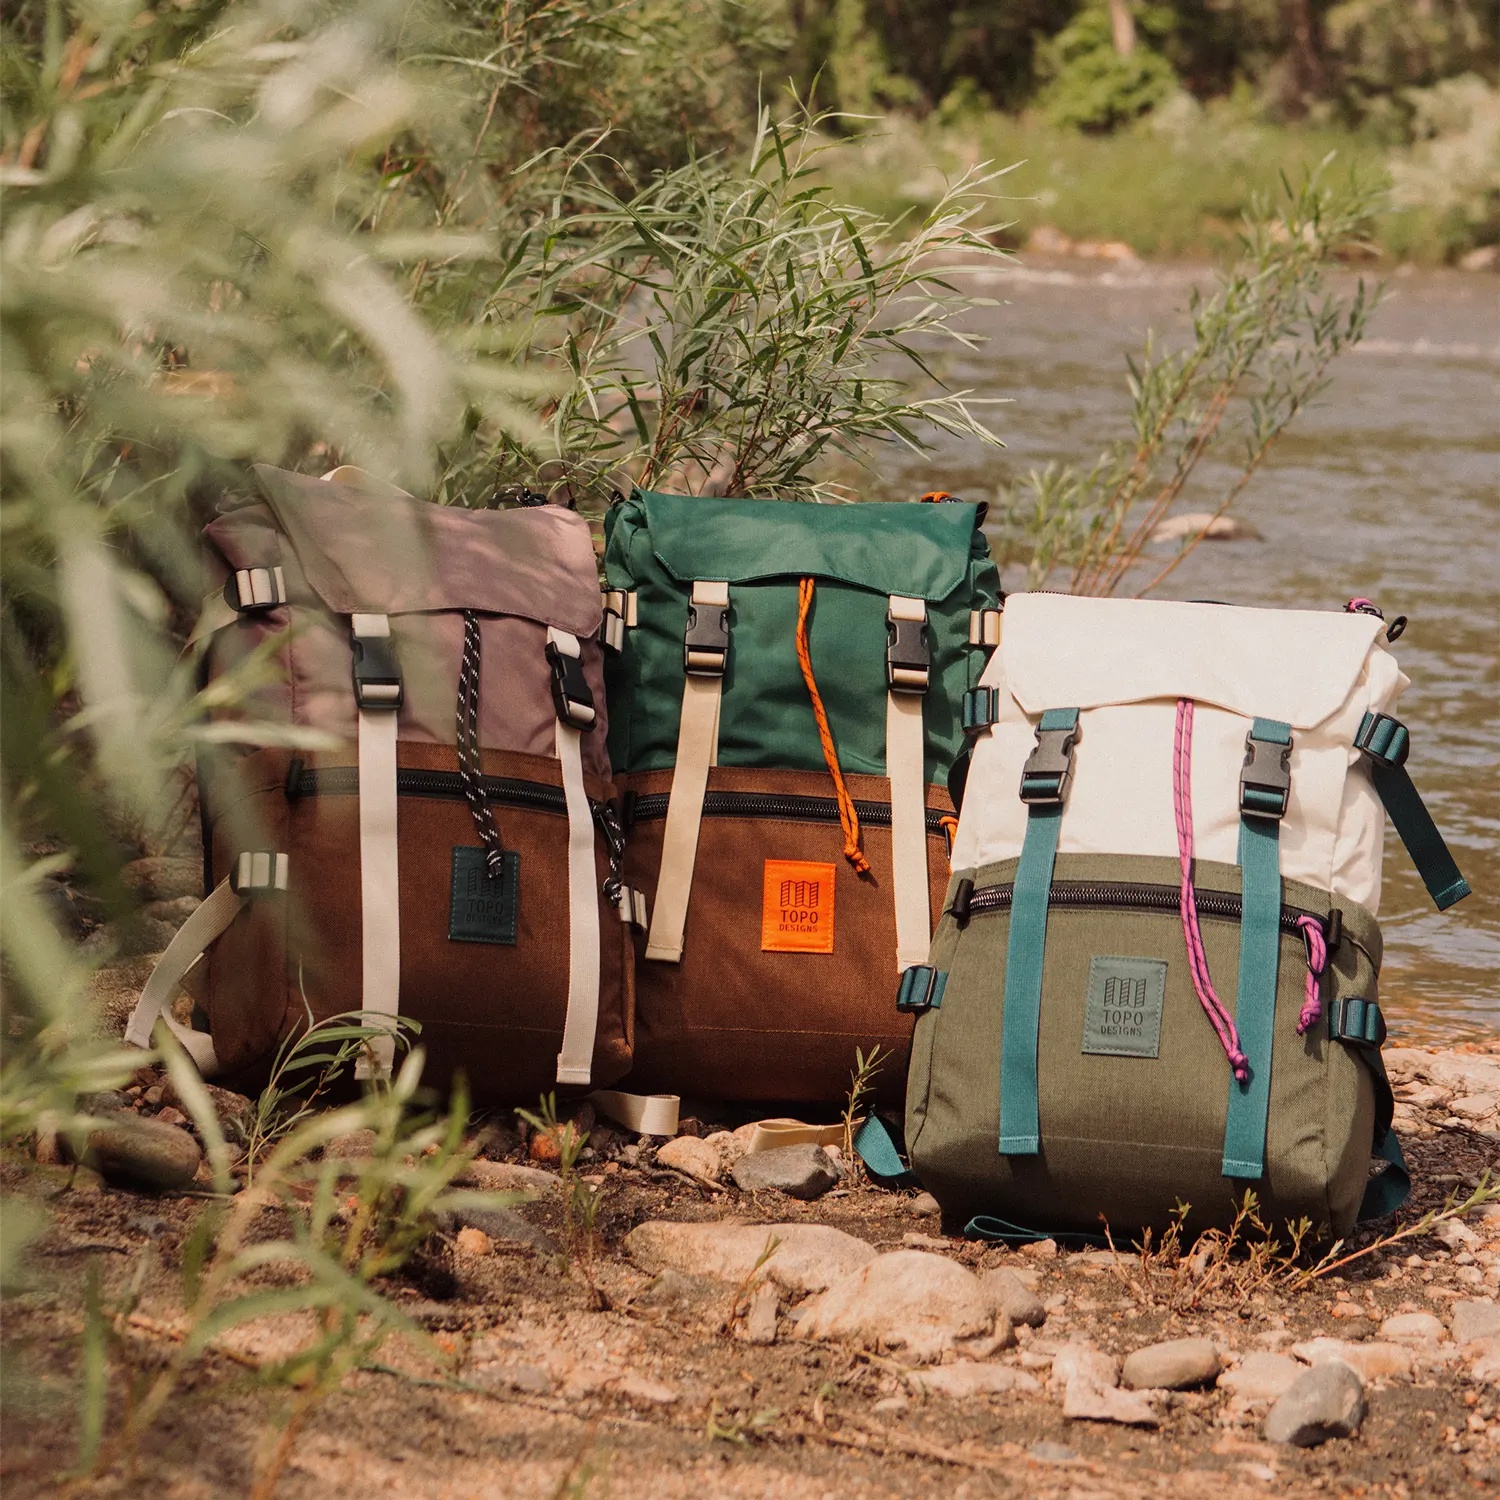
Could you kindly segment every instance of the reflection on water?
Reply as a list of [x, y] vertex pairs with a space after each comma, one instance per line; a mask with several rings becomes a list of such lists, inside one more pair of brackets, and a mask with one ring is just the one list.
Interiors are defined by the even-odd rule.
[[[1500, 1028], [1500, 726], [1496, 713], [1500, 556], [1500, 287], [1489, 275], [1398, 274], [1363, 346], [1336, 366], [1332, 385], [1283, 441], [1239, 508], [1264, 535], [1262, 540], [1202, 544], [1164, 584], [1161, 596], [1307, 608], [1338, 608], [1350, 596], [1365, 595], [1411, 622], [1396, 655], [1413, 682], [1397, 710], [1413, 732], [1410, 769], [1476, 893], [1445, 914], [1436, 914], [1397, 839], [1388, 833], [1381, 917], [1387, 946], [1381, 996], [1397, 1041], [1437, 1041], [1479, 1036]], [[1054, 460], [1089, 461], [1110, 437], [1125, 433], [1124, 355], [1137, 350], [1148, 325], [1181, 339], [1187, 290], [1202, 269], [1155, 267], [1101, 271], [1027, 267], [987, 274], [986, 293], [1002, 303], [978, 316], [991, 342], [944, 365], [947, 382], [1012, 403], [990, 410], [1009, 450], [998, 457], [945, 438], [933, 457], [891, 456], [883, 463], [882, 488], [906, 496], [939, 486], [971, 499], [994, 498], [998, 481]], [[1213, 491], [1232, 471], [1205, 463], [1193, 509], [1213, 509]]]

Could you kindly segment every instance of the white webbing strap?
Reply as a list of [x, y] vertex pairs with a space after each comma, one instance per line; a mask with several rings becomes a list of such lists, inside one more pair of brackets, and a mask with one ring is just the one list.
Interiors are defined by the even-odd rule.
[[970, 612], [969, 644], [993, 647], [999, 644], [1001, 629], [1001, 612], [997, 610], [978, 610]]
[[[569, 972], [566, 1017], [556, 1076], [557, 1083], [589, 1083], [598, 1017], [600, 980], [600, 929], [596, 889], [595, 852], [592, 814], [584, 786], [581, 749], [582, 731], [558, 717], [555, 732], [556, 751], [561, 765], [568, 820]], [[547, 642], [563, 656], [581, 660], [581, 649], [576, 636], [549, 627]]]
[[623, 649], [626, 630], [637, 625], [637, 596], [635, 591], [607, 590], [604, 595], [603, 619], [601, 633], [601, 641], [617, 653]]
[[288, 855], [282, 851], [242, 851], [230, 876], [225, 878], [188, 918], [160, 956], [129, 1018], [124, 1038], [127, 1043], [149, 1049], [158, 1019], [168, 1026], [206, 1078], [219, 1070], [211, 1038], [176, 1021], [170, 1010], [186, 976], [216, 939], [228, 930], [254, 891], [286, 892], [288, 881]]
[[639, 1134], [668, 1137], [676, 1135], [679, 1121], [680, 1097], [675, 1095], [642, 1095], [613, 1090], [598, 1090], [588, 1096], [598, 1113]]
[[[401, 684], [381, 680], [362, 685], [356, 664], [356, 699], [358, 706], [358, 763], [362, 937], [362, 1007], [365, 1012], [392, 1018], [392, 1033], [371, 1040], [369, 1053], [362, 1056], [356, 1070], [358, 1077], [389, 1076], [394, 1058], [394, 1019], [399, 1011], [400, 981], [400, 915], [397, 822], [397, 724], [401, 695]], [[351, 614], [351, 631], [356, 643], [390, 640], [389, 617], [383, 614]]]
[[[686, 919], [709, 769], [717, 763], [719, 719], [727, 644], [723, 652], [695, 651], [690, 640], [685, 650], [686, 671], [675, 766], [671, 787], [646, 958], [674, 963], [681, 962]], [[727, 610], [730, 590], [726, 582], [694, 582], [692, 596], [694, 605], [720, 611]], [[717, 654], [717, 671], [711, 658]]]
[[[927, 961], [931, 932], [925, 815], [923, 691], [903, 690], [900, 682], [891, 680], [887, 702], [886, 757], [891, 790], [891, 815], [894, 899], [898, 972]], [[893, 620], [926, 621], [926, 607], [923, 600], [891, 595], [888, 609]]]

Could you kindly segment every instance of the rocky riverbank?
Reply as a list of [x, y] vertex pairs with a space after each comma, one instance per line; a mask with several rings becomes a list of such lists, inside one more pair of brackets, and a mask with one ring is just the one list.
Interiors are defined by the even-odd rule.
[[[337, 1391], [310, 1405], [254, 1376], [317, 1336], [312, 1313], [278, 1311], [225, 1332], [139, 1448], [68, 1492], [136, 1496], [144, 1472], [164, 1497], [249, 1495], [289, 1411], [300, 1411], [276, 1496], [749, 1496], [1076, 1496], [1307, 1494], [1494, 1495], [1500, 1476], [1500, 1203], [1388, 1244], [1299, 1289], [1276, 1264], [1184, 1246], [1181, 1255], [1067, 1251], [1048, 1241], [1016, 1251], [945, 1237], [926, 1194], [888, 1192], [852, 1178], [838, 1148], [807, 1145], [747, 1156], [750, 1129], [692, 1119], [672, 1142], [635, 1137], [596, 1119], [585, 1104], [572, 1125], [591, 1134], [577, 1169], [599, 1200], [594, 1251], [569, 1254], [555, 1139], [510, 1116], [491, 1118], [474, 1135], [470, 1185], [531, 1195], [521, 1206], [450, 1215], [381, 1290], [435, 1337], [440, 1358], [393, 1341]], [[58, 1164], [52, 1142], [3, 1163], [5, 1191], [33, 1199], [51, 1218], [6, 1309], [9, 1420], [3, 1472], [7, 1496], [48, 1494], [74, 1461], [82, 1300], [89, 1264], [99, 1266], [107, 1300], [134, 1285], [132, 1311], [115, 1326], [113, 1417], [184, 1335], [181, 1270], [206, 1183], [186, 1116], [168, 1081], [151, 1072], [99, 1106], [119, 1112], [92, 1169]], [[1417, 1189], [1385, 1236], [1474, 1187], [1500, 1154], [1500, 1046], [1459, 1051], [1394, 1050], [1389, 1057]], [[213, 1091], [226, 1134], [241, 1129], [250, 1101]], [[268, 1204], [254, 1226], [257, 1239], [288, 1233], [284, 1211]]]

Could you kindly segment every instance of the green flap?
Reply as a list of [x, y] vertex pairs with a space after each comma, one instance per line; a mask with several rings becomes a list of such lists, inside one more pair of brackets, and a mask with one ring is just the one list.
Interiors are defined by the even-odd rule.
[[721, 580], [733, 583], [806, 576], [839, 581], [882, 595], [904, 595], [936, 603], [946, 598], [965, 581], [977, 519], [978, 505], [962, 502], [829, 505], [778, 501], [690, 497], [651, 492], [636, 492], [644, 503], [653, 552], [666, 570], [678, 581]]

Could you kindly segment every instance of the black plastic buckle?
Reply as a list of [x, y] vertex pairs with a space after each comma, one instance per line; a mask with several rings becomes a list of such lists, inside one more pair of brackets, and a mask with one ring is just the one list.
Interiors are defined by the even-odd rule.
[[1080, 736], [1080, 728], [1076, 725], [1068, 729], [1036, 729], [1037, 743], [1025, 764], [1021, 781], [1020, 798], [1023, 803], [1034, 805], [1062, 804], [1073, 770], [1074, 749]]
[[403, 681], [390, 637], [378, 636], [356, 636], [352, 638], [353, 655], [352, 672], [355, 701], [360, 711], [400, 709], [404, 699]]
[[941, 1008], [941, 1002], [947, 979], [947, 973], [926, 965], [914, 965], [902, 972], [896, 1004], [899, 1013], [919, 1013], [931, 1009]]
[[931, 658], [926, 618], [915, 620], [894, 617], [888, 610], [886, 622], [888, 639], [886, 659], [888, 691], [925, 694], [930, 684]]
[[961, 727], [963, 735], [972, 737], [981, 733], [995, 723], [999, 718], [1000, 696], [998, 688], [982, 686], [965, 692], [961, 701]]
[[690, 602], [684, 638], [684, 670], [688, 675], [723, 676], [726, 670], [730, 643], [729, 620], [729, 607]]
[[1275, 819], [1284, 818], [1288, 807], [1291, 781], [1290, 774], [1291, 743], [1282, 744], [1272, 741], [1256, 739], [1253, 731], [1246, 736], [1246, 752], [1240, 782], [1240, 811], [1244, 814]]
[[1355, 1045], [1380, 1048], [1386, 1040], [1387, 1030], [1379, 1003], [1362, 997], [1345, 997], [1339, 1003], [1332, 1019], [1331, 1030], [1334, 1039]]
[[1408, 758], [1410, 746], [1409, 732], [1401, 721], [1382, 713], [1366, 713], [1354, 740], [1355, 748], [1375, 760], [1388, 765], [1397, 766], [1404, 764]]
[[551, 674], [551, 690], [557, 716], [561, 722], [583, 733], [593, 728], [597, 717], [594, 700], [583, 670], [581, 658], [567, 654], [552, 642], [548, 642], [544, 650]]

